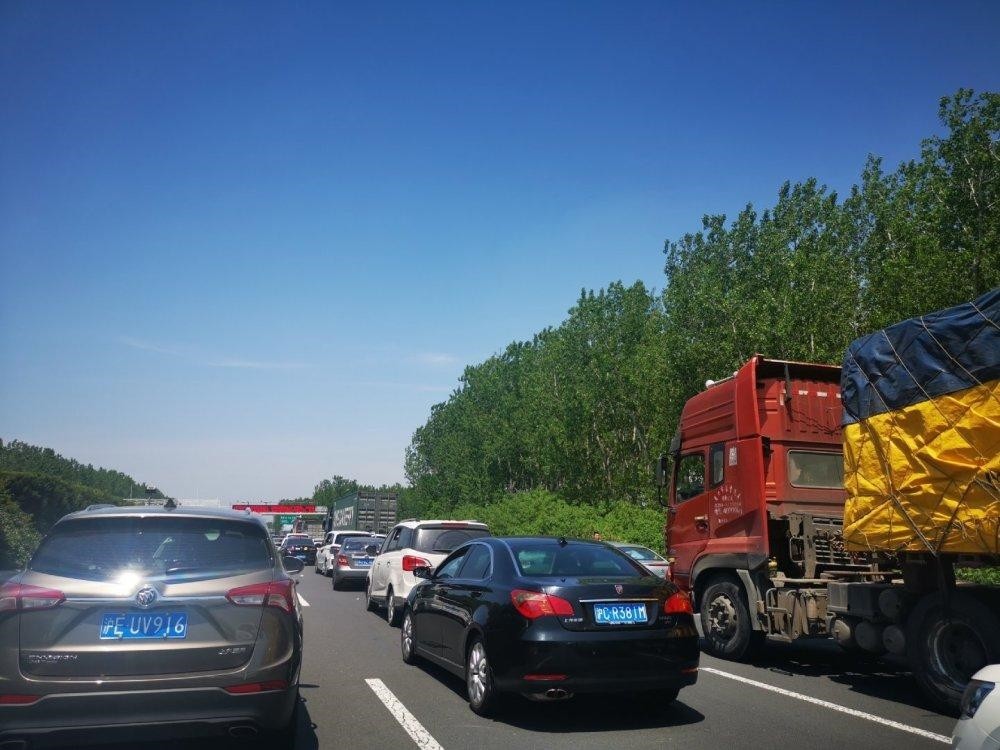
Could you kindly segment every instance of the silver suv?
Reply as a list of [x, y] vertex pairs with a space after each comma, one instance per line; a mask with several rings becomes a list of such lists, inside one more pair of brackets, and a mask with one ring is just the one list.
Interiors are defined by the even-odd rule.
[[398, 625], [403, 606], [410, 591], [418, 582], [412, 571], [419, 566], [437, 567], [453, 550], [470, 539], [491, 535], [487, 525], [477, 521], [416, 520], [410, 519], [399, 523], [388, 535], [372, 565], [366, 584], [366, 605], [371, 612], [380, 606], [385, 607], [387, 621], [393, 626]]
[[103, 508], [66, 515], [48, 532], [25, 570], [0, 587], [0, 747], [30, 742], [72, 744], [89, 739], [135, 742], [136, 738], [176, 738], [214, 734], [244, 737], [268, 734], [272, 745], [291, 748], [294, 743], [302, 646], [302, 617], [291, 573], [301, 571], [301, 562], [280, 560], [263, 523], [256, 517], [230, 511], [166, 508]]

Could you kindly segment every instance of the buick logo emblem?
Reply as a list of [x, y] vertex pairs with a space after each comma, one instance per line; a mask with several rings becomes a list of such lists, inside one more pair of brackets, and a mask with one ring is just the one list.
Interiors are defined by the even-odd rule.
[[139, 607], [146, 608], [150, 607], [155, 601], [157, 597], [156, 591], [151, 587], [145, 586], [138, 591], [135, 598], [136, 602]]
[[621, 594], [623, 593], [623, 586], [619, 584], [615, 584], [614, 588], [615, 588], [616, 593], [620, 595]]

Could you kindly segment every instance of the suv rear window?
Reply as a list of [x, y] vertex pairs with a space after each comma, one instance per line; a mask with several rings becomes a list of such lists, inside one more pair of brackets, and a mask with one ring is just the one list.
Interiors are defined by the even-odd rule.
[[57, 525], [39, 547], [28, 566], [31, 571], [92, 581], [112, 581], [135, 575], [148, 579], [164, 578], [223, 577], [266, 569], [273, 566], [268, 535], [258, 525], [245, 522], [211, 518], [122, 517], [70, 521]]
[[521, 575], [530, 577], [541, 576], [566, 577], [585, 577], [646, 576], [650, 574], [621, 553], [611, 548], [600, 545], [571, 544], [566, 546], [548, 543], [533, 543], [528, 541], [510, 543]]
[[490, 536], [490, 532], [486, 528], [476, 527], [430, 526], [423, 526], [416, 529], [411, 547], [418, 551], [429, 553], [441, 553], [450, 552], [462, 544], [472, 539]]

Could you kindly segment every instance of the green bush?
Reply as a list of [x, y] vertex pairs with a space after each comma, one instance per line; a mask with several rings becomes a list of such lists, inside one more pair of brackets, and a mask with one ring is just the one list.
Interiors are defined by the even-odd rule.
[[[591, 538], [594, 531], [599, 531], [605, 541], [623, 541], [641, 544], [663, 552], [663, 510], [656, 507], [641, 507], [629, 502], [606, 503], [602, 505], [578, 505], [569, 503], [557, 494], [544, 490], [533, 490], [507, 495], [493, 502], [480, 505], [465, 503], [439, 514], [449, 518], [479, 520], [488, 524], [493, 534], [500, 536], [529, 535], [564, 536], [568, 538]], [[439, 515], [432, 512], [423, 516]]]
[[20, 510], [14, 502], [4, 495], [0, 494], [0, 570], [21, 569], [25, 564], [40, 541], [41, 536], [33, 525], [31, 516]]
[[961, 580], [967, 581], [980, 584], [1000, 586], [1000, 567], [984, 567], [982, 568], [961, 568], [956, 570], [956, 577]]

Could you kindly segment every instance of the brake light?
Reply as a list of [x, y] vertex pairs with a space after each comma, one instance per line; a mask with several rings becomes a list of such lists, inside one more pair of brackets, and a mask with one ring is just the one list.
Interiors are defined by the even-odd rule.
[[551, 615], [566, 616], [574, 616], [574, 610], [572, 604], [567, 600], [560, 597], [539, 592], [516, 589], [511, 592], [511, 600], [518, 612], [525, 617], [532, 620], [539, 617]]
[[346, 555], [341, 554], [337, 556], [337, 564], [343, 566], [349, 566], [349, 561]]
[[274, 680], [272, 681], [249, 683], [244, 683], [228, 686], [224, 688], [229, 694], [247, 694], [283, 690], [288, 687], [288, 683], [283, 680]]
[[679, 591], [669, 597], [664, 603], [663, 609], [666, 614], [693, 614], [693, 607], [691, 599], [686, 593]]
[[567, 675], [563, 674], [527, 674], [522, 678], [526, 681], [561, 681], [567, 679]]
[[254, 584], [233, 589], [227, 592], [226, 597], [231, 603], [240, 606], [273, 606], [290, 613], [294, 610], [294, 598], [295, 594], [292, 580], [274, 581], [267, 583]]
[[417, 567], [431, 567], [431, 563], [427, 560], [418, 556], [408, 555], [404, 555], [402, 559], [402, 571], [412, 572]]
[[37, 695], [15, 694], [0, 694], [0, 705], [29, 705], [34, 703], [41, 699], [43, 696]]
[[27, 611], [52, 608], [59, 605], [65, 601], [65, 595], [61, 591], [30, 585], [15, 584], [8, 582], [0, 585], [0, 612], [11, 611]]

